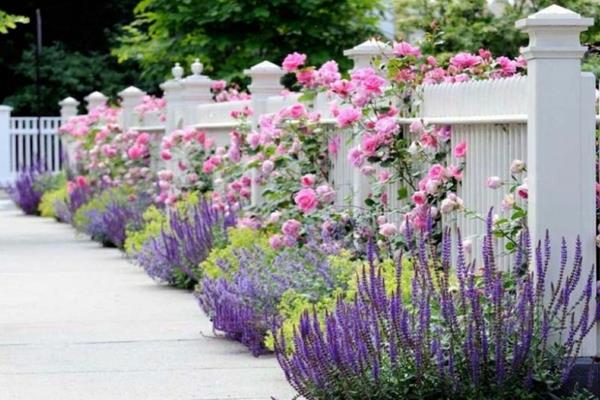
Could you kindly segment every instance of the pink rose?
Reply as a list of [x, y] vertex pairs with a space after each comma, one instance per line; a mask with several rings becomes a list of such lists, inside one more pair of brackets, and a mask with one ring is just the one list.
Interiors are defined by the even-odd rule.
[[288, 72], [292, 72], [305, 63], [307, 56], [303, 54], [295, 52], [294, 53], [288, 54], [285, 58], [282, 63], [282, 67], [284, 71]]
[[167, 161], [172, 159], [172, 155], [169, 150], [162, 150], [160, 154], [161, 158], [165, 161]]
[[303, 104], [298, 103], [291, 106], [287, 109], [286, 109], [284, 114], [289, 115], [293, 118], [297, 119], [298, 118], [305, 116], [307, 114], [307, 110]]
[[296, 204], [299, 210], [306, 214], [310, 213], [314, 211], [318, 205], [318, 201], [316, 193], [312, 188], [304, 188], [299, 191], [294, 197], [295, 204]]
[[357, 148], [353, 148], [349, 150], [348, 155], [348, 160], [353, 166], [358, 167], [359, 167], [364, 163], [365, 159], [363, 154], [361, 150]]
[[82, 188], [87, 186], [87, 181], [86, 177], [79, 175], [81, 176], [77, 176], [75, 181], [78, 187]]
[[479, 56], [464, 52], [462, 52], [457, 54], [450, 59], [450, 64], [455, 67], [459, 69], [459, 70], [466, 69], [476, 66], [482, 62], [482, 58]]
[[378, 178], [380, 183], [384, 183], [388, 181], [390, 179], [391, 175], [391, 173], [387, 170], [382, 170], [381, 172], [380, 170], [379, 176]]
[[491, 189], [497, 189], [502, 186], [502, 181], [500, 177], [496, 176], [490, 176], [492, 177], [488, 177], [486, 181], [486, 186]]
[[515, 159], [511, 164], [511, 165], [510, 169], [513, 174], [516, 174], [520, 173], [524, 171], [526, 167], [525, 162], [521, 160]]
[[523, 199], [528, 199], [528, 188], [527, 184], [523, 184], [519, 186], [516, 189], [517, 194]]
[[226, 87], [226, 81], [222, 80], [216, 80], [218, 81], [214, 81], [211, 85], [211, 89], [214, 91], [221, 91], [225, 89]]
[[423, 191], [417, 191], [411, 196], [412, 200], [416, 205], [421, 206], [425, 204], [427, 199], [427, 194]]
[[394, 55], [402, 57], [407, 56], [421, 57], [421, 52], [419, 48], [415, 47], [410, 44], [406, 42], [402, 42], [398, 43], [394, 43], [393, 50]]
[[441, 206], [441, 212], [444, 214], [448, 214], [454, 210], [457, 206], [456, 202], [455, 202], [449, 198], [447, 198], [442, 201]]
[[392, 223], [385, 223], [379, 226], [379, 233], [383, 236], [387, 238], [388, 238], [396, 234], [398, 230], [397, 229], [396, 225]]
[[326, 185], [321, 185], [317, 187], [316, 192], [323, 203], [333, 203], [335, 199], [336, 195], [336, 193], [334, 189], [330, 186], [325, 184]]
[[316, 178], [314, 175], [310, 174], [305, 174], [307, 175], [302, 176], [300, 180], [302, 186], [306, 188], [311, 187], [314, 185]]
[[437, 180], [442, 180], [445, 176], [445, 169], [442, 165], [438, 164], [433, 164], [430, 168], [428, 172], [428, 176], [430, 179]]
[[174, 175], [172, 171], [170, 170], [162, 170], [157, 172], [157, 174], [160, 180], [170, 181], [173, 179]]
[[463, 141], [456, 145], [454, 149], [454, 156], [457, 158], [463, 158], [466, 156], [467, 150], [467, 143]]
[[316, 73], [315, 72], [312, 68], [307, 68], [296, 72], [296, 78], [300, 84], [301, 84], [307, 87], [311, 87], [315, 86]]
[[374, 154], [377, 150], [380, 144], [380, 140], [378, 136], [372, 135], [364, 135], [361, 142], [361, 147], [365, 155], [369, 156]]
[[262, 165], [261, 170], [264, 174], [268, 175], [269, 174], [273, 171], [274, 167], [274, 165], [273, 161], [269, 160], [265, 160]]
[[137, 137], [135, 143], [136, 141], [136, 144], [144, 145], [148, 144], [150, 140], [150, 136], [149, 134], [144, 132], [145, 133], [140, 133]]
[[284, 245], [284, 240], [281, 234], [275, 234], [269, 238], [269, 244], [272, 248], [276, 250], [281, 249]]
[[336, 118], [339, 127], [346, 127], [350, 125], [359, 119], [361, 115], [360, 111], [356, 108], [352, 107], [347, 107], [338, 110], [338, 114]]
[[298, 237], [300, 232], [301, 224], [300, 222], [294, 219], [290, 219], [285, 222], [282, 226], [282, 232], [285, 236], [289, 237], [296, 238]]
[[142, 157], [145, 151], [145, 147], [143, 145], [135, 144], [135, 145], [128, 149], [127, 153], [129, 158], [132, 160], [136, 160]]

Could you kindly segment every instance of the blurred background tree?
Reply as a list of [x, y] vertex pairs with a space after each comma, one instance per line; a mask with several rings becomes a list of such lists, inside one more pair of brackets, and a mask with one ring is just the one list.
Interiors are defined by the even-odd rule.
[[330, 59], [335, 59], [344, 67], [349, 67], [349, 61], [343, 57], [343, 51], [379, 33], [378, 26], [383, 11], [378, 0], [225, 0], [197, 1], [141, 0], [135, 8], [135, 20], [123, 28], [118, 45], [113, 52], [121, 61], [134, 60], [142, 66], [144, 75], [154, 80], [164, 79], [168, 74], [172, 63], [177, 62], [187, 65], [197, 56], [204, 63], [206, 72], [214, 78], [243, 80], [243, 70], [265, 59], [278, 64], [289, 53], [295, 51], [303, 52], [309, 55], [311, 64], [318, 64]]
[[21, 24], [25, 24], [29, 22], [29, 18], [23, 16], [10, 14], [0, 9], [0, 34], [6, 34], [11, 29], [15, 29], [19, 23]]
[[[67, 96], [74, 96], [80, 100], [94, 90], [104, 91], [107, 95], [114, 94], [117, 87], [121, 89], [129, 84], [134, 84], [147, 88], [152, 87], [152, 83], [140, 80], [140, 73], [136, 64], [119, 64], [114, 57], [110, 57], [110, 49], [115, 34], [119, 27], [131, 21], [136, 0], [116, 0], [94, 1], [68, 0], [1, 0], [1, 8], [8, 14], [23, 15], [35, 22], [35, 8], [41, 8], [43, 27], [43, 50], [41, 56], [41, 102], [43, 115], [57, 115], [59, 110], [57, 102]], [[18, 115], [35, 115], [35, 76], [34, 47], [36, 39], [36, 23], [30, 23], [12, 31], [7, 35], [0, 35], [0, 104], [8, 104], [14, 107], [13, 114]]]
[[482, 48], [490, 49], [496, 55], [518, 56], [520, 46], [527, 45], [527, 36], [517, 31], [514, 26], [516, 21], [553, 4], [557, 4], [575, 11], [586, 17], [594, 17], [595, 25], [582, 34], [582, 41], [591, 48], [584, 61], [584, 67], [600, 76], [600, 0], [424, 0], [395, 0], [396, 36], [412, 42], [422, 41], [424, 52], [439, 55], [445, 59], [452, 54], [461, 51], [475, 52]]

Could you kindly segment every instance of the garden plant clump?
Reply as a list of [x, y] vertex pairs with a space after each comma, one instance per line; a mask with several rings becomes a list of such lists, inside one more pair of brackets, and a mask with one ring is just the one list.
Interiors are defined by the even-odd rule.
[[[568, 377], [584, 337], [593, 329], [598, 316], [593, 313], [596, 293], [594, 269], [585, 267], [581, 258], [581, 243], [576, 242], [574, 252], [570, 254], [564, 241], [560, 250], [560, 265], [551, 265], [549, 237], [532, 247], [525, 231], [526, 250], [515, 255], [530, 266], [530, 272], [518, 275], [498, 270], [495, 264], [491, 216], [483, 246], [483, 266], [465, 262], [462, 245], [456, 246], [457, 260], [453, 263], [450, 232], [445, 230], [441, 255], [430, 255], [430, 231], [425, 232], [398, 262], [396, 275], [406, 274], [405, 257], [414, 273], [408, 297], [400, 286], [390, 293], [386, 289], [385, 279], [377, 267], [360, 276], [354, 301], [339, 300], [334, 309], [322, 318], [308, 310], [301, 316], [290, 351], [284, 335], [276, 335], [275, 345], [278, 359], [289, 381], [304, 399], [338, 398], [349, 399], [507, 399], [511, 398], [528, 399], [554, 398]], [[547, 281], [548, 268], [560, 268], [560, 281]], [[584, 295], [574, 297], [573, 292], [578, 285], [585, 285]]]

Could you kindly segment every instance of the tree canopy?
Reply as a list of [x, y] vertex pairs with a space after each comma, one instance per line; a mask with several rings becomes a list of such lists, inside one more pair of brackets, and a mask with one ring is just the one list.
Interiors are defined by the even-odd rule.
[[490, 50], [496, 55], [518, 56], [520, 46], [525, 46], [528, 38], [514, 27], [516, 21], [553, 4], [557, 4], [575, 11], [586, 17], [594, 18], [595, 24], [582, 34], [582, 42], [590, 46], [591, 50], [586, 59], [586, 67], [600, 74], [600, 57], [596, 52], [600, 42], [600, 0], [499, 0], [493, 1], [491, 6], [489, 0], [396, 0], [396, 24], [398, 35], [408, 39], [424, 36], [423, 46], [425, 52], [442, 55], [465, 51], [477, 52], [481, 47]]
[[141, 0], [135, 8], [135, 20], [123, 28], [118, 45], [113, 52], [121, 61], [134, 60], [140, 63], [145, 74], [154, 79], [164, 79], [174, 62], [188, 63], [198, 56], [204, 64], [206, 71], [212, 76], [226, 79], [240, 78], [243, 70], [265, 59], [278, 63], [291, 51], [300, 51], [309, 54], [312, 63], [319, 63], [334, 58], [344, 66], [349, 66], [342, 54], [344, 49], [350, 48], [378, 33], [377, 27], [381, 14], [379, 0], [227, 0], [197, 1]]
[[29, 22], [29, 18], [23, 16], [10, 14], [0, 9], [0, 34], [6, 34], [11, 29], [15, 29], [19, 23], [24, 24]]

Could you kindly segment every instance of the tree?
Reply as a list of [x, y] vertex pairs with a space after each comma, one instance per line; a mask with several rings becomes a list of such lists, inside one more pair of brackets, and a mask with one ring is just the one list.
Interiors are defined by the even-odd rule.
[[[106, 53], [102, 54], [97, 52], [81, 52], [68, 49], [64, 44], [57, 43], [43, 49], [40, 62], [40, 77], [43, 84], [41, 88], [41, 114], [46, 115], [55, 115], [58, 108], [58, 101], [68, 96], [72, 96], [81, 99], [95, 89], [101, 90], [108, 95], [115, 95], [129, 84], [136, 83], [139, 73], [136, 69], [117, 64], [116, 59]], [[6, 98], [5, 103], [25, 114], [33, 114], [36, 110], [35, 63], [34, 56], [35, 48], [23, 51], [22, 59], [13, 66], [16, 79], [23, 82], [19, 90]]]
[[23, 16], [10, 14], [0, 9], [0, 34], [4, 34], [8, 33], [9, 29], [15, 29], [18, 23], [25, 24], [29, 22], [29, 18]]
[[596, 53], [600, 44], [600, 2], [596, 0], [494, 0], [491, 7], [488, 0], [396, 0], [396, 26], [400, 36], [409, 39], [424, 35], [423, 46], [425, 52], [446, 55], [462, 51], [476, 52], [479, 48], [486, 48], [498, 55], [517, 56], [520, 46], [526, 45], [527, 36], [520, 33], [514, 26], [516, 21], [552, 4], [556, 4], [574, 10], [584, 16], [594, 18], [596, 24], [582, 35], [582, 41], [590, 46], [591, 50], [585, 59], [585, 67], [600, 74], [600, 56]]
[[189, 63], [198, 56], [204, 64], [206, 72], [215, 77], [241, 80], [243, 70], [266, 59], [279, 64], [287, 53], [295, 51], [306, 52], [314, 65], [333, 58], [347, 68], [348, 64], [342, 54], [343, 50], [351, 47], [378, 33], [376, 26], [381, 16], [380, 0], [221, 0], [201, 1], [141, 0], [135, 9], [135, 20], [124, 28], [117, 47], [112, 51], [121, 61], [134, 60], [140, 63], [146, 75], [153, 80], [166, 78], [173, 62]]

